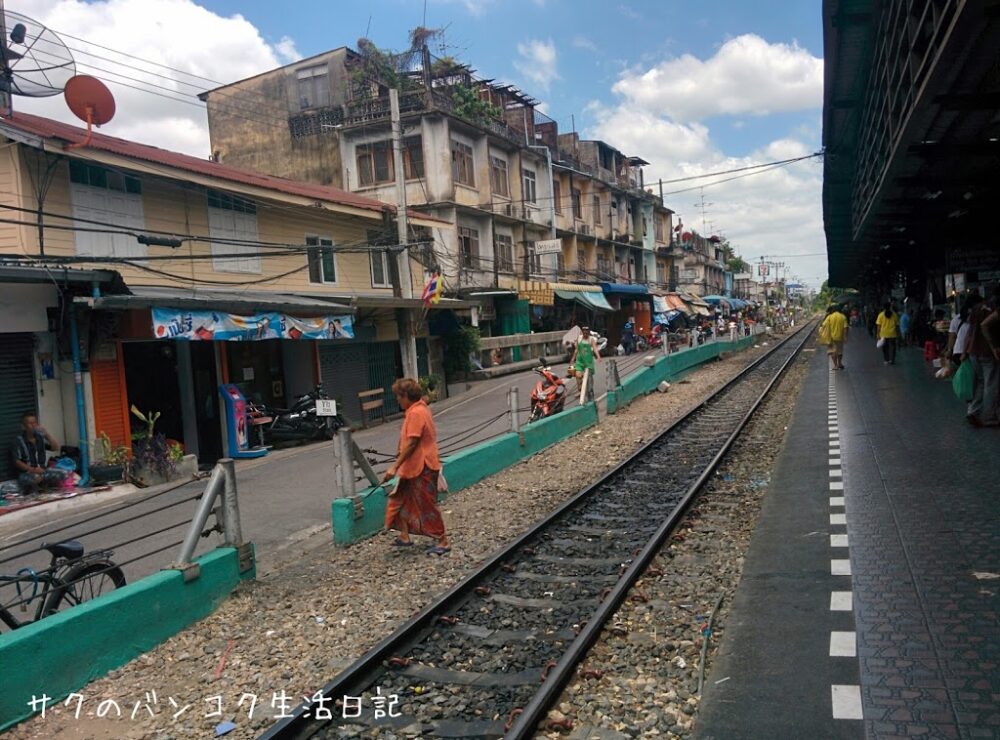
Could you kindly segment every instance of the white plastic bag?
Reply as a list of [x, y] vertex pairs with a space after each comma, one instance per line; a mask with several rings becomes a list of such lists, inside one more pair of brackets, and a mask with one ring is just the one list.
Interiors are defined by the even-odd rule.
[[885, 339], [880, 337], [877, 341], [876, 346], [877, 349], [881, 349], [884, 345], [885, 343]]

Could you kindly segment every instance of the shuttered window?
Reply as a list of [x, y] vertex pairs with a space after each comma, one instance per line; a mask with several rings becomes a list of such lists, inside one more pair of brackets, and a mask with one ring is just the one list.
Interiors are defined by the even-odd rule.
[[230, 257], [216, 257], [213, 261], [213, 266], [216, 271], [245, 273], [261, 273], [261, 267], [256, 206], [252, 201], [220, 191], [208, 190], [208, 203], [209, 229], [212, 240], [211, 248], [213, 255], [234, 255]]

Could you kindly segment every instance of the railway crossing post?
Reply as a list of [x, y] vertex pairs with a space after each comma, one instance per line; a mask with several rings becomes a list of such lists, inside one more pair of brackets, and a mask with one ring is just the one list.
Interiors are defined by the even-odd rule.
[[520, 433], [519, 406], [519, 390], [516, 386], [512, 386], [509, 390], [508, 396], [511, 419], [511, 431], [514, 433]]

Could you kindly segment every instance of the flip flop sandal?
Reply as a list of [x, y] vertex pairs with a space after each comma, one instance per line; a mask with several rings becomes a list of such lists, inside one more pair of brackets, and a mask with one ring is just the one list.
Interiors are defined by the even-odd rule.
[[427, 550], [427, 555], [433, 555], [442, 556], [451, 552], [451, 548], [449, 547], [433, 546]]
[[396, 547], [411, 547], [415, 544], [411, 541], [405, 541], [397, 537], [393, 541], [391, 544]]

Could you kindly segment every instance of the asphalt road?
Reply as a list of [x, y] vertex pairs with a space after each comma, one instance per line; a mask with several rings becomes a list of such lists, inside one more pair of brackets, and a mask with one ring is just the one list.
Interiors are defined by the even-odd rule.
[[[197, 506], [196, 498], [204, 490], [205, 481], [192, 482], [167, 491], [141, 492], [110, 498], [99, 493], [27, 509], [0, 518], [0, 574], [11, 574], [26, 566], [39, 570], [48, 565], [48, 554], [37, 551], [40, 544], [78, 538], [89, 550], [114, 549], [114, 561], [122, 565], [129, 583], [173, 563]], [[333, 443], [323, 443], [272, 452], [265, 458], [237, 462], [237, 480], [243, 535], [255, 544], [260, 572], [268, 571], [284, 558], [297, 556], [299, 542], [329, 529], [331, 500], [335, 497]], [[528, 409], [531, 392], [539, 376], [530, 370], [514, 375], [473, 383], [469, 391], [433, 404], [440, 449], [446, 455], [510, 430], [508, 389], [518, 387], [520, 408]], [[401, 420], [397, 419], [354, 434], [359, 447], [376, 451], [376, 471], [384, 470], [396, 448]], [[643, 366], [643, 355], [616, 358], [622, 379]], [[607, 359], [598, 364], [595, 393], [600, 398], [605, 392]], [[213, 534], [199, 542], [198, 554], [221, 544], [221, 535]], [[0, 589], [0, 603], [9, 603], [13, 597], [8, 588]], [[558, 375], [565, 375], [566, 363], [552, 366]], [[571, 398], [566, 407], [578, 405], [578, 398]], [[526, 410], [519, 414], [522, 424], [528, 419]]]

